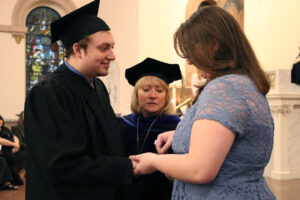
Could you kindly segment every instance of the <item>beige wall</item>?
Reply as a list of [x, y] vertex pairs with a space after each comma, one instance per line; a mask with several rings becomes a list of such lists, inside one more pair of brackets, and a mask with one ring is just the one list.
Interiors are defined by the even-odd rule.
[[[138, 6], [139, 0], [101, 0], [101, 4], [99, 12], [99, 16], [107, 22], [110, 27], [116, 43], [114, 51], [115, 49], [116, 60], [118, 64], [119, 68], [120, 89], [118, 95], [119, 100], [119, 104], [114, 108], [116, 112], [124, 114], [130, 112], [130, 101], [131, 93], [132, 89], [125, 79], [125, 69], [133, 65], [138, 62], [138, 51], [139, 53], [138, 44]], [[112, 65], [112, 67], [116, 67], [116, 65]]]
[[185, 70], [184, 69], [185, 61], [179, 57], [176, 53], [174, 49], [173, 42], [173, 35], [176, 30], [181, 23], [185, 21], [185, 10], [188, 0], [150, 0], [152, 1], [141, 0], [139, 7], [139, 60], [143, 60], [147, 57], [151, 57], [167, 62], [173, 63], [177, 63], [181, 66], [181, 70], [184, 74]]
[[299, 24], [300, 14], [300, 0], [294, 0], [284, 1], [280, 0], [245, 0], [245, 31], [256, 52], [261, 63], [265, 70], [282, 69], [290, 69], [296, 57], [299, 53], [300, 41], [300, 28]]
[[[149, 56], [168, 62], [180, 63], [183, 73], [184, 61], [176, 55], [173, 46], [173, 33], [179, 25], [184, 19], [187, 0], [101, 0], [100, 10], [99, 14], [110, 26], [116, 41], [115, 51], [119, 67], [120, 89], [120, 103], [117, 108], [118, 112], [124, 114], [129, 112], [129, 105], [132, 88], [127, 82], [124, 77], [125, 69], [131, 66]], [[300, 26], [297, 20], [300, 18], [300, 0], [289, 0], [289, 2], [278, 0], [245, 0], [245, 31], [257, 54], [265, 70], [278, 69], [289, 69], [294, 59], [299, 52], [298, 48], [300, 45]], [[16, 119], [15, 114], [22, 110], [25, 98], [25, 49], [24, 38], [19, 45], [15, 42], [10, 33], [0, 32], [0, 43], [2, 47], [0, 51], [1, 64], [0, 69], [0, 92], [1, 96], [0, 105], [0, 113], [7, 119]], [[12, 21], [11, 18], [11, 13], [17, 0], [0, 0], [0, 25], [10, 25]], [[92, 0], [72, 0], [78, 8]], [[60, 9], [59, 13], [63, 14]]]
[[13, 10], [15, 3], [16, 5], [17, 0], [0, 0], [0, 24], [3, 25], [10, 25], [11, 23], [11, 14]]
[[0, 75], [0, 95], [1, 93], [0, 102], [0, 112], [2, 116], [6, 119], [11, 119], [16, 118], [15, 114], [19, 113], [23, 109], [23, 105], [25, 98], [25, 55], [24, 53], [25, 49], [24, 40], [19, 44], [17, 44], [11, 34], [7, 33], [0, 33], [0, 42], [1, 46], [0, 51], [1, 58]]
[[[23, 110], [23, 105], [25, 97], [25, 49], [24, 40], [19, 44], [16, 43], [15, 40], [10, 33], [0, 32], [0, 42], [1, 46], [0, 51], [0, 58], [1, 62], [0, 67], [0, 113], [5, 119], [9, 119], [18, 118], [14, 115]], [[4, 1], [2, 0], [0, 2], [0, 25], [11, 25], [12, 20], [11, 15], [15, 4], [17, 0]]]

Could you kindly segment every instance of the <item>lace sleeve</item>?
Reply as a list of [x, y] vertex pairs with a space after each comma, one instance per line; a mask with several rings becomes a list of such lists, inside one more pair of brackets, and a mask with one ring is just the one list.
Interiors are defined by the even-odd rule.
[[219, 122], [229, 129], [233, 132], [242, 135], [245, 131], [245, 127], [247, 127], [248, 119], [248, 108], [246, 103], [243, 99], [241, 92], [239, 91], [239, 87], [235, 87], [230, 80], [216, 79], [209, 83], [205, 88], [201, 94], [196, 104], [197, 108], [196, 119], [206, 119], [213, 120]]

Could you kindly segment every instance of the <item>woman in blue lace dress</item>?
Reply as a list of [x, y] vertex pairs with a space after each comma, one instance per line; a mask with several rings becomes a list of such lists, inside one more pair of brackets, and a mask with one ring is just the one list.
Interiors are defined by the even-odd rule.
[[207, 79], [207, 83], [200, 89], [197, 101], [186, 113], [174, 132], [167, 132], [158, 136], [157, 148], [159, 153], [164, 153], [171, 143], [175, 154], [160, 155], [152, 153], [131, 156], [135, 166], [134, 170], [135, 174], [147, 174], [158, 170], [174, 178], [172, 198], [174, 200], [260, 200], [274, 200], [275, 198], [266, 183], [263, 176], [264, 169], [270, 159], [273, 143], [274, 126], [266, 96], [270, 88], [269, 83], [246, 37], [235, 19], [227, 12], [221, 8], [214, 6], [207, 6], [198, 10], [184, 23], [176, 31], [174, 39], [177, 52], [191, 64], [195, 65], [203, 77]]

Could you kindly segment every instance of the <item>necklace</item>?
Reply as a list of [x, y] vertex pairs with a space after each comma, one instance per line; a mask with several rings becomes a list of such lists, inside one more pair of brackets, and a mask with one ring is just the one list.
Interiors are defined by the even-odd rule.
[[137, 153], [141, 153], [140, 152], [143, 148], [146, 140], [149, 134], [152, 127], [159, 117], [158, 115], [152, 122], [149, 127], [147, 131], [141, 147], [140, 149], [139, 147], [139, 143], [140, 139], [139, 134], [139, 123], [140, 115], [138, 115], [137, 124]]

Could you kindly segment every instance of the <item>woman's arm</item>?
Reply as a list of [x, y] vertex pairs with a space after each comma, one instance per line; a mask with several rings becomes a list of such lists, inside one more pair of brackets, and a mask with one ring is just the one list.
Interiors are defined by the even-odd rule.
[[12, 150], [13, 153], [15, 153], [19, 151], [20, 149], [20, 144], [19, 140], [17, 136], [13, 135], [14, 141], [15, 146], [14, 147]]
[[159, 155], [148, 153], [130, 157], [138, 163], [135, 169], [135, 174], [140, 174], [151, 173], [156, 170], [158, 170], [172, 177], [183, 181], [201, 184], [207, 183], [213, 180], [217, 175], [233, 143], [235, 136], [233, 132], [218, 122], [211, 120], [202, 120], [198, 120], [194, 122], [191, 135], [189, 153], [180, 155], [173, 154]]
[[7, 146], [18, 147], [18, 143], [12, 142], [4, 138], [1, 138], [0, 136], [0, 145]]

